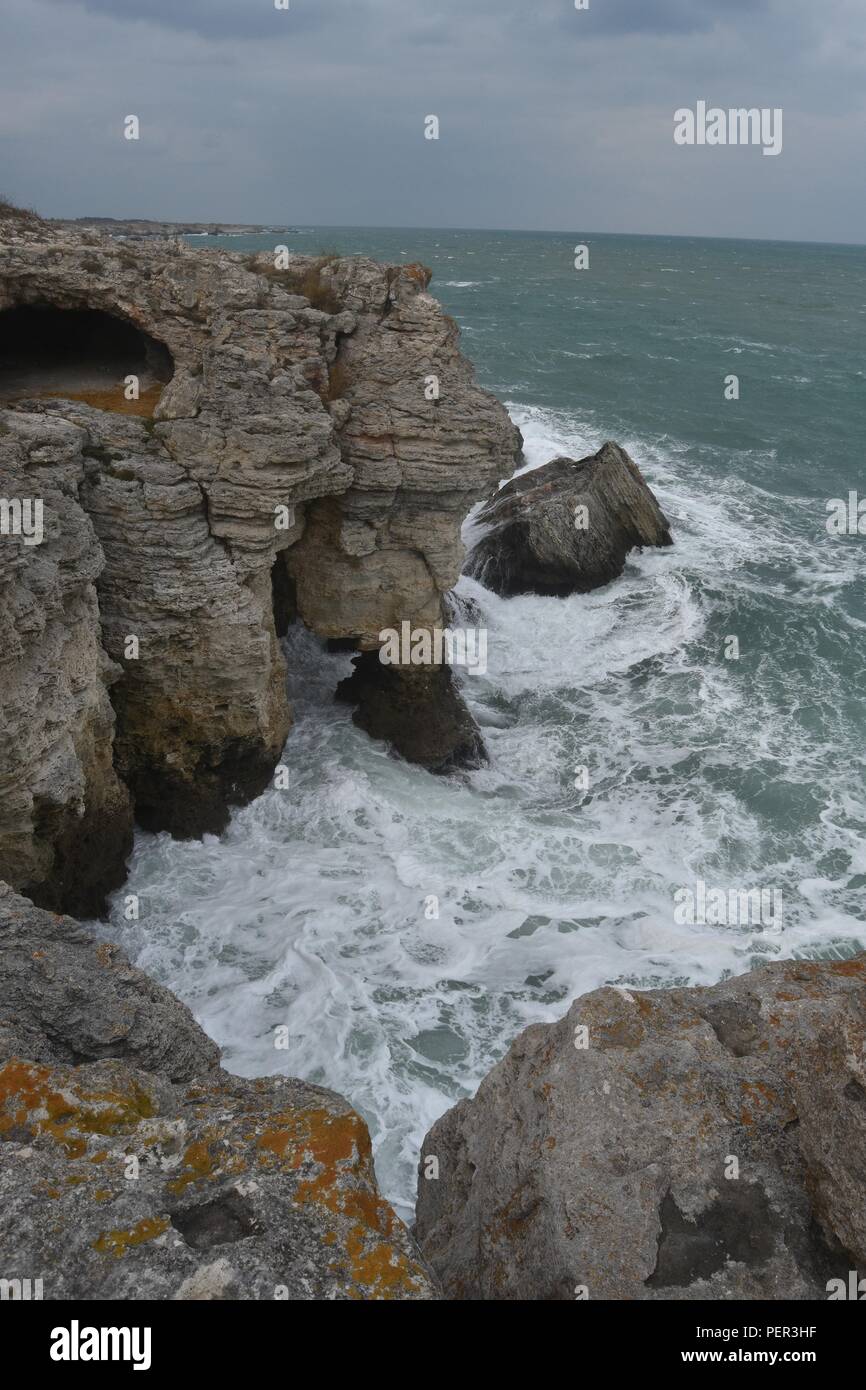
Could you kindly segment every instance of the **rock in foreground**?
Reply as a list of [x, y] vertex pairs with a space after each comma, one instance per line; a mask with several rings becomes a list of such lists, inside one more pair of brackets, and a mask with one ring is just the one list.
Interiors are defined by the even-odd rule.
[[562, 456], [539, 468], [512, 479], [486, 504], [475, 520], [487, 529], [468, 556], [464, 571], [504, 598], [524, 593], [559, 596], [588, 591], [604, 585], [622, 573], [628, 553], [635, 547], [672, 545], [669, 525], [636, 464], [620, 446], [608, 441], [595, 455], [576, 461]]
[[44, 912], [0, 882], [0, 1058], [25, 1057], [40, 1063], [84, 1063], [108, 1058], [121, 1059], [147, 1071], [163, 1073], [173, 1081], [186, 1081], [219, 1065], [220, 1049], [202, 1030], [187, 1007], [168, 990], [131, 965], [117, 945], [97, 941], [73, 919]]
[[216, 1071], [182, 1087], [114, 1060], [65, 1069], [12, 1060], [0, 1065], [0, 1255], [5, 1278], [43, 1277], [45, 1299], [357, 1299], [432, 1299], [436, 1293], [405, 1228], [377, 1192], [366, 1125], [338, 1095], [300, 1081], [275, 1077], [247, 1081]]
[[180, 1002], [128, 962], [116, 947], [94, 941], [74, 920], [47, 914], [0, 884], [0, 1268], [8, 1281], [42, 1279], [44, 1299], [291, 1299], [436, 1299], [437, 1290], [405, 1228], [377, 1191], [367, 1126], [340, 1096], [290, 1077], [243, 1080], [219, 1069], [219, 1051]]
[[[416, 1236], [450, 1298], [507, 1300], [636, 1299], [827, 1299], [828, 1283], [866, 1265], [866, 954], [845, 962], [775, 964], [714, 987], [641, 992], [604, 988], [578, 999], [558, 1024], [529, 1027], [482, 1084], [475, 1098], [460, 1103], [440, 1119], [424, 1141]], [[425, 1158], [438, 1158], [440, 1179], [425, 1179]]]

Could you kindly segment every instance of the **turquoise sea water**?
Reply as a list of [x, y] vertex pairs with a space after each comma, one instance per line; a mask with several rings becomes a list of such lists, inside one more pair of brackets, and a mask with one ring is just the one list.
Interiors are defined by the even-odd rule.
[[[220, 239], [230, 249], [334, 250], [430, 264], [433, 291], [461, 324], [464, 350], [523, 430], [530, 467], [563, 452], [579, 457], [613, 437], [639, 462], [673, 524], [674, 549], [636, 556], [619, 582], [587, 596], [501, 600], [465, 578], [459, 590], [477, 600], [489, 633], [488, 673], [464, 678], [464, 690], [487, 738], [491, 766], [463, 779], [438, 779], [392, 760], [330, 698], [348, 663], [300, 631], [287, 642], [296, 724], [284, 751], [295, 795], [273, 791], [236, 815], [224, 838], [186, 845], [140, 834], [127, 891], [141, 894], [142, 918], [133, 931], [118, 906], [110, 930], [188, 1002], [239, 1073], [288, 1072], [337, 1088], [369, 1119], [384, 1192], [408, 1211], [420, 1141], [433, 1119], [476, 1084], [527, 1022], [558, 1017], [574, 995], [606, 982], [634, 985], [711, 981], [777, 955], [844, 955], [866, 946], [866, 537], [828, 535], [826, 501], [866, 487], [866, 248], [597, 235], [301, 228], [275, 235]], [[674, 917], [674, 893], [701, 880], [726, 890], [774, 889], [783, 895], [782, 931], [748, 923], [683, 924]], [[574, 270], [574, 247], [589, 244], [590, 269]], [[289, 1025], [289, 1050], [274, 1049], [274, 1028]], [[724, 379], [739, 376], [740, 400], [725, 400]], [[440, 919], [426, 920], [424, 900], [439, 897]], [[589, 790], [574, 786], [578, 766], [589, 767]], [[739, 638], [739, 661], [724, 656], [731, 635]]]

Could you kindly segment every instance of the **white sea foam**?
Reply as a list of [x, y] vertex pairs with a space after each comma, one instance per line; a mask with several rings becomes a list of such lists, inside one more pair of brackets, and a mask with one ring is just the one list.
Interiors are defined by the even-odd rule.
[[[128, 887], [141, 897], [141, 922], [123, 925], [119, 905], [109, 931], [190, 1004], [207, 1030], [225, 1047], [227, 1067], [244, 1075], [282, 1071], [330, 1086], [349, 1097], [371, 1124], [383, 1190], [408, 1213], [421, 1139], [440, 1112], [474, 1088], [524, 1025], [561, 1016], [573, 996], [609, 981], [624, 987], [680, 982], [710, 983], [761, 958], [850, 952], [864, 931], [850, 904], [851, 876], [866, 873], [865, 807], [855, 785], [819, 771], [829, 750], [794, 723], [780, 723], [761, 658], [736, 666], [719, 655], [731, 613], [747, 610], [752, 598], [806, 603], [845, 593], [853, 564], [833, 551], [810, 570], [773, 497], [730, 476], [710, 482], [685, 446], [674, 439], [624, 439], [674, 523], [675, 547], [636, 555], [618, 582], [586, 596], [502, 600], [465, 577], [457, 592], [477, 604], [488, 631], [488, 672], [462, 681], [491, 753], [489, 766], [464, 778], [436, 778], [398, 761], [357, 729], [331, 695], [349, 663], [300, 631], [286, 643], [297, 723], [284, 750], [291, 788], [271, 791], [234, 816], [225, 837], [197, 843], [139, 834]], [[672, 893], [700, 876], [721, 886], [783, 886], [786, 912], [781, 936], [750, 928], [676, 925]], [[526, 469], [562, 453], [578, 457], [596, 449], [605, 437], [591, 418], [511, 404], [525, 437]], [[777, 795], [805, 805], [796, 832], [762, 808]], [[811, 693], [790, 679], [791, 701], [823, 700], [826, 724], [833, 725], [835, 693], [831, 683]], [[767, 769], [765, 785], [743, 792], [754, 765]], [[273, 1029], [286, 1024], [290, 1050], [274, 1050]], [[756, 555], [775, 567], [773, 579], [749, 569]], [[574, 789], [579, 765], [590, 769], [589, 791]], [[426, 919], [425, 900], [439, 898], [439, 919]]]

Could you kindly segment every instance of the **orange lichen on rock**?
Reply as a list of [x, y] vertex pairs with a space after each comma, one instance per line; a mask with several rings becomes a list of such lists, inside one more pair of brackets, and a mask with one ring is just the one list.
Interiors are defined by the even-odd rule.
[[[293, 1196], [297, 1206], [315, 1205], [324, 1208], [334, 1216], [352, 1222], [345, 1244], [345, 1257], [334, 1266], [351, 1281], [351, 1298], [396, 1299], [420, 1288], [424, 1280], [423, 1270], [393, 1243], [399, 1224], [391, 1208], [376, 1192], [369, 1132], [363, 1120], [354, 1111], [338, 1115], [322, 1107], [277, 1115], [273, 1126], [257, 1137], [262, 1162], [271, 1167], [275, 1163], [297, 1170], [312, 1166], [316, 1171], [300, 1180]], [[329, 1246], [338, 1242], [337, 1234], [330, 1231], [324, 1239]]]
[[56, 1073], [47, 1067], [14, 1059], [0, 1067], [0, 1135], [20, 1128], [31, 1136], [48, 1135], [62, 1147], [69, 1157], [79, 1157], [87, 1150], [87, 1136], [131, 1132], [140, 1121], [154, 1114], [153, 1101], [142, 1088], [134, 1084], [125, 1092], [80, 1090], [73, 1079], [68, 1090], [58, 1088]]
[[379, 1242], [368, 1248], [366, 1244], [367, 1231], [357, 1226], [350, 1234], [346, 1243], [349, 1270], [354, 1284], [361, 1287], [350, 1290], [350, 1297], [357, 1299], [398, 1300], [415, 1290], [421, 1285], [421, 1270], [409, 1258], [390, 1244]]
[[824, 968], [834, 974], [856, 978], [862, 976], [866, 968], [863, 957], [842, 961], [824, 963]]
[[212, 1176], [216, 1165], [207, 1140], [192, 1143], [186, 1150], [183, 1157], [183, 1168], [179, 1176], [166, 1184], [169, 1191], [180, 1194], [192, 1183]]
[[372, 1150], [366, 1124], [353, 1112], [337, 1116], [325, 1108], [285, 1112], [275, 1116], [271, 1126], [258, 1137], [257, 1146], [261, 1153], [263, 1162], [268, 1163], [267, 1154], [274, 1159], [287, 1162], [290, 1167], [299, 1168], [307, 1161], [320, 1165], [331, 1173], [336, 1181], [336, 1164], [368, 1158]]
[[115, 1258], [121, 1258], [131, 1249], [154, 1239], [168, 1230], [170, 1222], [168, 1217], [144, 1218], [129, 1230], [118, 1229], [102, 1233], [92, 1244], [92, 1248], [103, 1254], [111, 1255]]
[[411, 279], [420, 284], [422, 288], [426, 289], [429, 285], [432, 279], [432, 270], [419, 262], [414, 262], [408, 264], [403, 267], [404, 273]]
[[[188, 1146], [183, 1155], [183, 1164], [180, 1174], [166, 1184], [167, 1190], [175, 1194], [182, 1194], [192, 1184], [241, 1173], [247, 1169], [247, 1162], [243, 1155], [224, 1143], [224, 1137], [215, 1131], [210, 1131]], [[225, 1152], [219, 1152], [221, 1141]]]

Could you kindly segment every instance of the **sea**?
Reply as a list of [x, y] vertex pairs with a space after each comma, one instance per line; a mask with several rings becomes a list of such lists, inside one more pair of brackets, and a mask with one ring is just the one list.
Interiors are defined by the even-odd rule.
[[[350, 664], [301, 628], [285, 640], [295, 722], [284, 751], [291, 792], [273, 789], [234, 815], [225, 834], [194, 843], [138, 832], [129, 878], [101, 929], [182, 998], [224, 1050], [224, 1066], [241, 1075], [288, 1073], [342, 1092], [369, 1122], [381, 1190], [411, 1220], [420, 1142], [439, 1114], [473, 1091], [525, 1026], [560, 1018], [577, 995], [606, 984], [631, 989], [712, 983], [781, 958], [842, 959], [866, 947], [866, 535], [827, 529], [835, 502], [866, 488], [866, 247], [594, 234], [296, 227], [273, 234], [191, 239], [191, 245], [362, 254], [393, 262], [422, 261], [433, 269], [432, 291], [460, 324], [463, 350], [525, 435], [524, 469], [564, 454], [579, 459], [612, 438], [635, 458], [672, 524], [673, 548], [632, 554], [622, 578], [588, 595], [500, 598], [464, 576], [457, 593], [475, 601], [488, 635], [487, 669], [459, 676], [490, 753], [486, 768], [441, 778], [397, 760], [357, 728], [332, 693]], [[773, 916], [700, 909], [713, 892], [775, 894]], [[128, 893], [141, 898], [139, 921], [124, 919]]]

